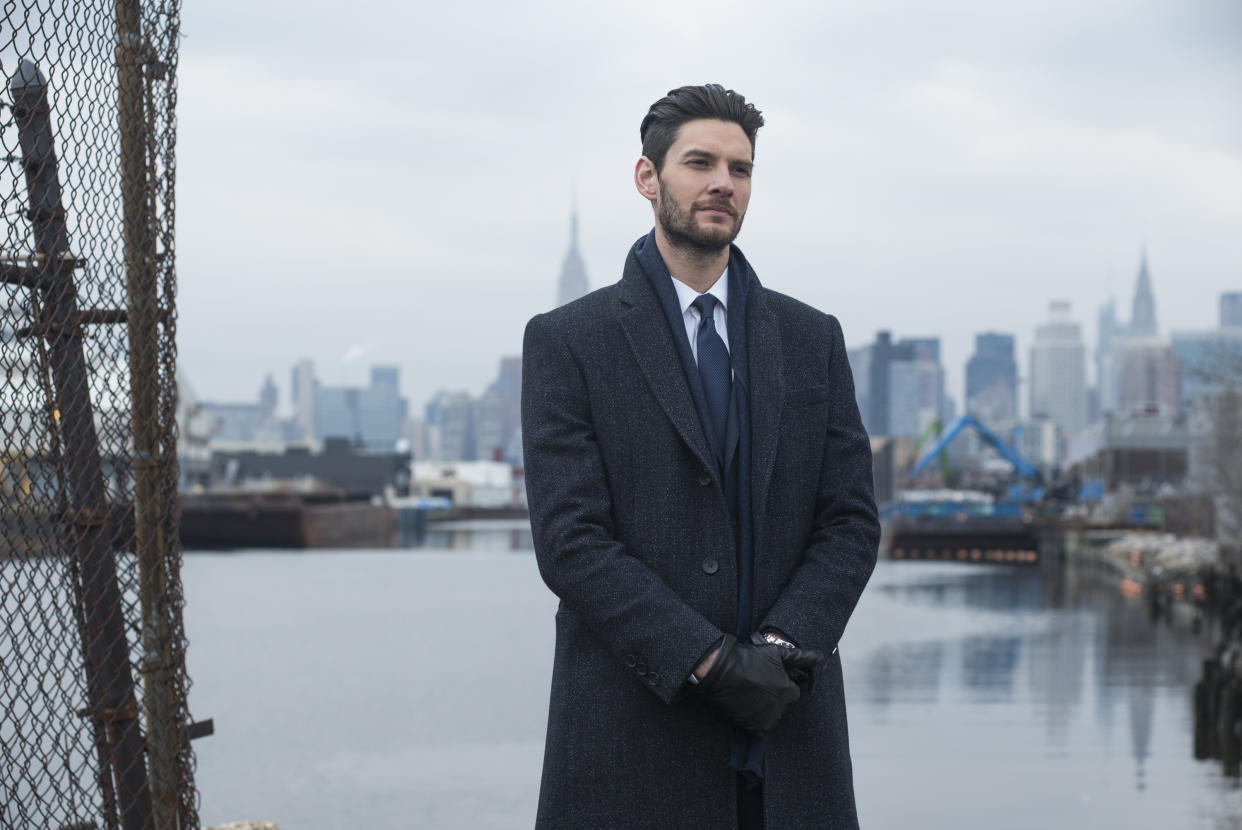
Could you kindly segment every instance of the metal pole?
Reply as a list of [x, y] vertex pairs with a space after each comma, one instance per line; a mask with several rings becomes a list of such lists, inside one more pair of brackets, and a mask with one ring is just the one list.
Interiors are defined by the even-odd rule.
[[34, 63], [24, 59], [10, 83], [28, 193], [43, 304], [43, 331], [47, 339], [63, 449], [71, 515], [66, 517], [70, 525], [81, 583], [82, 613], [86, 636], [83, 645], [91, 718], [105, 733], [123, 830], [151, 830], [151, 803], [145, 768], [144, 743], [131, 673], [120, 590], [110, 542], [99, 443], [94, 424], [73, 271], [77, 264], [70, 252], [51, 128], [46, 81]]
[[164, 532], [165, 503], [161, 487], [164, 458], [161, 441], [159, 367], [159, 295], [156, 266], [153, 191], [148, 154], [149, 125], [144, 67], [150, 67], [150, 51], [142, 31], [140, 0], [116, 0], [118, 97], [124, 249], [126, 267], [130, 381], [132, 406], [135, 536], [142, 615], [143, 675], [149, 770], [154, 826], [160, 830], [178, 828], [181, 786], [178, 760], [184, 736], [178, 717], [175, 660], [172, 652], [168, 594], [167, 543]]

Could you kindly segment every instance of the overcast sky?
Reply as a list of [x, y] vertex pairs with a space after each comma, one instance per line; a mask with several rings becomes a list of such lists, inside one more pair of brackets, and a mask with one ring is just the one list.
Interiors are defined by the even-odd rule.
[[961, 406], [963, 367], [979, 330], [1015, 332], [1022, 364], [1050, 299], [1068, 298], [1093, 343], [1097, 308], [1112, 295], [1126, 319], [1143, 244], [1147, 246], [1161, 331], [1215, 326], [1219, 292], [1242, 289], [1242, 5], [1234, 0], [931, 0], [815, 2], [425, 3], [186, 0], [180, 70], [177, 214], [181, 369], [201, 399], [253, 400], [266, 371], [273, 372], [287, 407], [290, 365], [300, 357], [314, 358], [321, 381], [363, 383], [370, 363], [396, 363], [415, 411], [440, 387], [480, 392], [495, 375], [499, 356], [519, 353], [526, 319], [553, 306], [575, 189], [581, 217], [581, 248], [593, 288], [616, 282], [628, 247], [652, 225], [651, 210], [631, 184], [640, 120], [651, 102], [682, 83], [718, 82], [740, 91], [763, 111], [750, 209], [739, 241], [763, 283], [840, 317], [850, 346], [870, 341], [877, 329], [942, 338], [950, 392]]

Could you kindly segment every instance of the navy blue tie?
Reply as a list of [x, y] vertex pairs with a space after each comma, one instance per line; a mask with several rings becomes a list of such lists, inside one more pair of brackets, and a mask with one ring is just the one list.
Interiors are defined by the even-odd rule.
[[718, 455], [723, 453], [732, 380], [729, 353], [715, 326], [714, 319], [714, 307], [717, 301], [713, 295], [705, 294], [696, 298], [692, 304], [700, 313], [700, 322], [697, 332], [697, 358], [699, 374], [706, 396], [714, 442]]

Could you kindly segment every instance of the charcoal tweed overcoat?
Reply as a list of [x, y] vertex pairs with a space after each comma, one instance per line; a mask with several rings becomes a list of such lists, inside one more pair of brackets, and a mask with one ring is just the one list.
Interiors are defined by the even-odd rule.
[[[685, 679], [713, 644], [737, 625], [737, 544], [726, 499], [676, 351], [675, 334], [633, 250], [619, 282], [529, 321], [524, 340], [522, 410], [527, 489], [537, 561], [544, 580], [561, 601], [555, 620], [555, 653], [537, 828], [574, 830], [736, 827], [736, 774], [728, 767], [733, 730], [693, 695]], [[879, 534], [873, 495], [870, 446], [859, 417], [841, 329], [835, 318], [761, 286], [748, 264], [745, 333], [749, 356], [754, 580], [752, 629], [775, 628], [801, 644], [833, 652], [875, 564]], [[812, 693], [795, 703], [767, 740], [764, 804], [768, 830], [857, 827], [839, 651], [818, 671]]]

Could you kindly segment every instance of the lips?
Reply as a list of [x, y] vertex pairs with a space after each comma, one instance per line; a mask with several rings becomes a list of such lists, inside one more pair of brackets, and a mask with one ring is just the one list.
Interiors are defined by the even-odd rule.
[[693, 207], [695, 211], [704, 212], [718, 212], [732, 217], [734, 214], [732, 207], [726, 204], [707, 204]]

